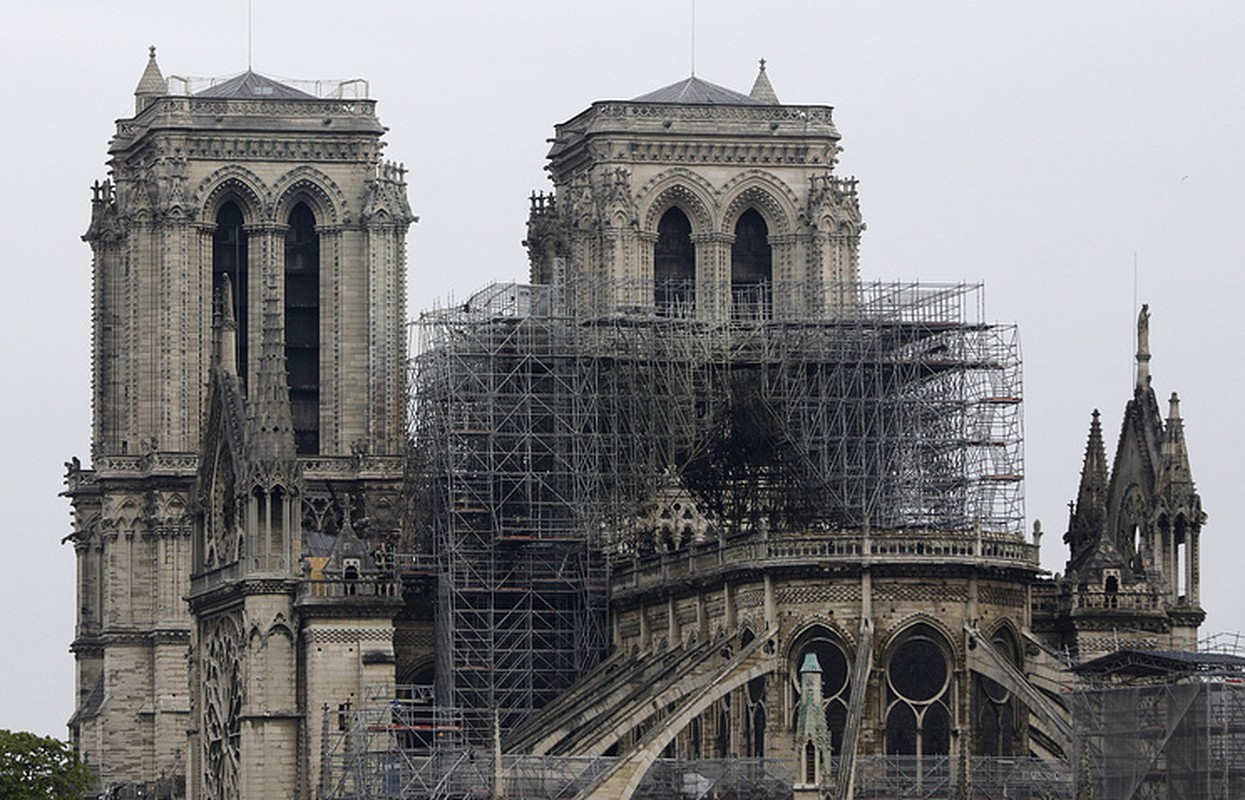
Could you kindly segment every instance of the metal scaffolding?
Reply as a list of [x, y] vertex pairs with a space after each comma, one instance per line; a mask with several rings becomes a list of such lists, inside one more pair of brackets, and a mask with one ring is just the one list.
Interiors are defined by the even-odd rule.
[[1245, 658], [1224, 652], [1160, 652], [1123, 650], [1076, 667], [1088, 684], [1071, 695], [1074, 728], [1073, 751], [1079, 796], [1092, 796], [1100, 800], [1130, 800], [1149, 797], [1161, 800], [1227, 800], [1245, 795]]
[[[861, 284], [851, 302], [801, 315], [778, 298], [814, 295], [817, 287], [775, 284], [751, 313], [722, 315], [629, 302], [645, 295], [637, 286], [614, 281], [559, 287], [494, 284], [462, 304], [428, 312], [420, 318], [412, 387], [416, 530], [427, 532], [423, 545], [437, 556], [437, 702], [469, 711], [499, 710], [503, 732], [554, 698], [593, 665], [607, 644], [605, 621], [609, 557], [679, 547], [694, 533], [659, 522], [663, 498], [686, 496], [706, 523], [695, 536], [757, 531], [883, 527], [1020, 532], [1022, 526], [1020, 360], [1015, 327], [986, 323], [980, 285]], [[579, 312], [602, 303], [575, 301], [584, 297], [628, 300], [608, 314]], [[490, 727], [467, 714], [467, 740], [486, 742]], [[730, 295], [699, 284], [696, 296]]]

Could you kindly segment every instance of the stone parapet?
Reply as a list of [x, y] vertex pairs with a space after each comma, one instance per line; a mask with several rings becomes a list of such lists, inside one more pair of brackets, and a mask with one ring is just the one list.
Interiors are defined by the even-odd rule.
[[968, 531], [848, 531], [829, 533], [794, 534], [765, 538], [755, 535], [691, 546], [685, 549], [616, 563], [614, 567], [613, 597], [616, 602], [688, 579], [708, 579], [736, 571], [794, 567], [809, 568], [921, 565], [936, 563], [941, 567], [956, 566], [1019, 570], [1035, 574], [1039, 569], [1039, 548], [1011, 534]]

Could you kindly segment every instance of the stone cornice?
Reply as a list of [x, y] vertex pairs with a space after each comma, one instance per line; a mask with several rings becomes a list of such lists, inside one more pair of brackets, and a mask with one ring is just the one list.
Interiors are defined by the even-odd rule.
[[565, 123], [556, 126], [555, 137], [547, 158], [555, 183], [587, 162], [652, 162], [703, 165], [709, 163], [785, 165], [832, 167], [840, 137], [832, 121], [832, 108], [823, 106], [669, 104], [602, 101]]
[[196, 160], [287, 162], [303, 163], [331, 161], [350, 162], [368, 162], [374, 159], [378, 150], [375, 141], [358, 137], [326, 140], [320, 138], [253, 135], [223, 137], [199, 134], [188, 137], [186, 155]]
[[674, 130], [686, 123], [702, 124], [705, 131], [715, 131], [724, 137], [746, 133], [755, 134], [762, 130], [789, 136], [840, 138], [833, 122], [833, 108], [829, 106], [686, 104], [668, 103], [640, 103], [628, 101], [598, 101], [575, 117], [556, 127], [559, 134], [576, 132], [589, 134], [606, 131], [669, 130], [685, 134], [687, 130]]
[[190, 628], [175, 628], [163, 627], [154, 630], [133, 628], [125, 629], [110, 629], [95, 637], [77, 639], [70, 647], [75, 652], [89, 652], [97, 648], [102, 653], [104, 648], [112, 646], [147, 646], [151, 644], [179, 644], [188, 643], [190, 639]]
[[300, 131], [306, 134], [314, 132], [321, 141], [335, 136], [363, 134], [377, 140], [385, 131], [375, 114], [375, 101], [370, 99], [329, 100], [315, 99], [272, 99], [181, 97], [170, 96], [158, 99], [136, 116], [118, 121], [116, 135], [110, 147], [110, 153], [119, 153], [141, 145], [146, 137], [157, 131], [214, 131], [223, 138], [243, 131]]
[[[112, 480], [133, 480], [150, 477], [173, 477], [193, 479], [197, 475], [198, 453], [153, 452], [141, 455], [111, 455], [97, 458], [93, 468], [76, 471], [70, 492]], [[383, 479], [400, 480], [405, 466], [404, 457], [400, 455], [332, 456], [319, 456], [299, 457], [305, 476], [310, 479], [317, 478]]]
[[69, 650], [79, 658], [86, 657], [102, 657], [105, 643], [102, 637], [97, 636], [81, 636], [75, 639], [70, 645]]
[[239, 603], [248, 595], [278, 595], [295, 596], [299, 580], [291, 577], [234, 577], [236, 573], [227, 567], [204, 575], [192, 576], [191, 593], [186, 596], [192, 613], [201, 614]]
[[1173, 625], [1185, 627], [1198, 627], [1205, 621], [1206, 615], [1205, 609], [1197, 608], [1174, 608], [1169, 610], [1169, 616]]

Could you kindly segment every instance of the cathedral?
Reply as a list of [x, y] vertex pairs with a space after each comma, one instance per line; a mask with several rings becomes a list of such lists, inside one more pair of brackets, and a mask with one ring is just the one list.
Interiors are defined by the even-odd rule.
[[627, 101], [599, 101], [556, 127], [547, 161], [553, 191], [532, 193], [526, 242], [531, 282], [490, 284], [461, 304], [425, 312], [408, 347], [406, 236], [413, 221], [404, 168], [381, 158], [384, 130], [364, 83], [283, 83], [250, 71], [213, 82], [164, 76], [152, 50], [135, 92], [134, 116], [118, 120], [105, 178], [92, 186], [93, 428], [90, 463], [66, 465], [77, 567], [76, 698], [70, 736], [107, 796], [179, 798], [618, 797], [892, 797], [896, 787], [929, 786], [929, 797], [989, 796], [1003, 769], [1019, 769], [1051, 796], [1071, 796], [1072, 721], [1063, 694], [1074, 681], [1066, 667], [1120, 650], [1193, 651], [1200, 626], [1198, 543], [1205, 517], [1191, 475], [1176, 394], [1163, 415], [1151, 381], [1148, 309], [1138, 316], [1136, 378], [1111, 463], [1096, 410], [1066, 531], [1067, 568], [1053, 577], [1040, 568], [1041, 528], [1025, 531], [1017, 330], [985, 319], [979, 285], [875, 284], [861, 279], [862, 215], [857, 181], [835, 173], [840, 138], [830, 106], [781, 103], [763, 64], [748, 94], [692, 77]]

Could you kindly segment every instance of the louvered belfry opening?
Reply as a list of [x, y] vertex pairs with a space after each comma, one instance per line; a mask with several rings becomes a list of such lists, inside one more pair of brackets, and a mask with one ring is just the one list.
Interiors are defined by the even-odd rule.
[[694, 310], [695, 300], [695, 246], [691, 238], [691, 225], [686, 215], [678, 207], [671, 207], [662, 217], [658, 226], [658, 236], [654, 252], [655, 305], [659, 316], [690, 316]]
[[320, 322], [319, 307], [320, 287], [319, 264], [319, 242], [314, 214], [305, 203], [298, 203], [290, 214], [285, 240], [285, 352], [296, 452], [303, 455], [318, 454], [320, 449]]

